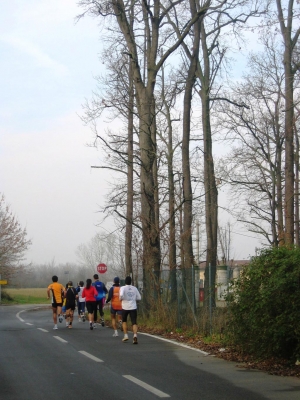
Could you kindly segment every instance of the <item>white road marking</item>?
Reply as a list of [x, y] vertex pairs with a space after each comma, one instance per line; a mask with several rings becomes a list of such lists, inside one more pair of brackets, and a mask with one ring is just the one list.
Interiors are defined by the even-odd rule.
[[78, 352], [93, 360], [96, 362], [102, 362], [104, 361], [92, 355], [85, 351], [80, 351]]
[[28, 323], [25, 324], [32, 326], [34, 324]]
[[67, 341], [63, 339], [58, 336], [53, 336], [54, 338], [62, 342], [63, 343], [69, 343]]
[[151, 392], [159, 397], [164, 398], [170, 397], [171, 396], [157, 389], [134, 377], [130, 375], [123, 375], [123, 377], [133, 382], [147, 390]]
[[50, 332], [48, 330], [41, 328], [36, 328], [39, 330], [45, 332]]
[[20, 314], [23, 312], [25, 312], [25, 310], [23, 310], [19, 312], [16, 314], [16, 316], [21, 322], [25, 322], [24, 321], [19, 315]]
[[171, 343], [181, 347], [187, 348], [191, 350], [199, 352], [206, 356], [210, 354], [202, 350], [194, 348], [190, 346], [180, 343], [176, 342], [176, 341], [164, 338], [158, 336], [145, 333], [139, 332], [140, 335], [143, 335], [153, 337], [157, 339]]

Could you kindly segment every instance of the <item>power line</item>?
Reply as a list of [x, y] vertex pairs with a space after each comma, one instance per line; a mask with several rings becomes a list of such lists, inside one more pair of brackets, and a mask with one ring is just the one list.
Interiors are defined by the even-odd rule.
[[[257, 237], [255, 237], [248, 235], [232, 231], [231, 229], [230, 232], [231, 233], [233, 233], [238, 235], [247, 237], [255, 239], [257, 239]], [[223, 230], [227, 231], [226, 230], [225, 228], [221, 228], [219, 229]]]

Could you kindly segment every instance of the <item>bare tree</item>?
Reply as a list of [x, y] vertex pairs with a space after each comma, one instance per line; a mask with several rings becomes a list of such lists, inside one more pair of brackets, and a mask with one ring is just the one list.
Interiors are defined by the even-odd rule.
[[222, 262], [223, 264], [227, 264], [231, 258], [231, 244], [232, 246], [231, 237], [231, 223], [227, 222], [225, 226], [223, 227], [218, 226], [218, 236], [222, 251]]
[[223, 162], [225, 174], [223, 178], [231, 183], [232, 187], [231, 191], [232, 195], [239, 203], [241, 210], [235, 213], [239, 220], [245, 222], [249, 229], [264, 236], [271, 245], [277, 246], [284, 244], [283, 199], [284, 175], [282, 169], [284, 154], [284, 115], [282, 111], [284, 104], [283, 88], [284, 84], [284, 73], [280, 58], [280, 52], [275, 40], [274, 36], [264, 37], [264, 51], [250, 56], [249, 61], [250, 73], [244, 76], [244, 80], [233, 87], [232, 98], [248, 104], [248, 109], [238, 108], [233, 105], [224, 106], [222, 111], [226, 113], [226, 121], [218, 121], [226, 130], [226, 139], [235, 144], [232, 150]]
[[9, 205], [6, 204], [4, 194], [0, 195], [0, 266], [0, 274], [6, 278], [10, 278], [15, 274], [23, 270], [25, 266], [24, 261], [25, 253], [31, 244], [31, 240], [27, 240], [27, 234], [26, 229], [23, 229], [16, 217], [12, 212]]

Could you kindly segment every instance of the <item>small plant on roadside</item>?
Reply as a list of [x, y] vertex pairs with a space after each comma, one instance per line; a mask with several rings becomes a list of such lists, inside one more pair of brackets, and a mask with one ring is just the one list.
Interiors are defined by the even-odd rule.
[[185, 336], [189, 338], [193, 338], [197, 335], [196, 334], [194, 331], [188, 330], [185, 335]]
[[222, 339], [220, 335], [208, 335], [206, 336], [202, 336], [202, 341], [206, 344], [210, 344], [215, 343], [222, 344]]
[[14, 300], [6, 291], [2, 290], [1, 293], [1, 301], [3, 304], [7, 304], [15, 302], [14, 301]]

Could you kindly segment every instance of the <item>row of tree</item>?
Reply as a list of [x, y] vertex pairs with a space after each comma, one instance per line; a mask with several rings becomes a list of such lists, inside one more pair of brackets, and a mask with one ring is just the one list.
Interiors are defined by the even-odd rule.
[[[160, 270], [166, 264], [175, 278], [176, 268], [190, 268], [195, 262], [192, 237], [197, 221], [204, 220], [206, 239], [206, 278], [209, 264], [213, 267], [211, 285], [215, 285], [215, 268], [217, 263], [218, 231], [218, 187], [229, 185], [233, 198], [228, 209], [252, 231], [263, 236], [273, 246], [295, 243], [299, 246], [299, 142], [298, 137], [299, 61], [299, 26], [294, 26], [299, 17], [299, 4], [291, 0], [262, 1], [248, 0], [180, 0], [173, 2], [158, 0], [127, 1], [117, 0], [102, 1], [81, 0], [82, 13], [78, 19], [88, 15], [99, 19], [103, 49], [101, 60], [106, 67], [107, 74], [97, 77], [98, 89], [92, 99], [85, 104], [83, 120], [92, 126], [96, 138], [93, 145], [104, 148], [105, 162], [97, 168], [106, 168], [118, 173], [118, 178], [113, 180], [104, 213], [116, 215], [116, 222], [125, 235], [125, 272], [131, 274], [142, 258], [144, 289], [158, 282]], [[230, 81], [231, 55], [246, 49], [246, 39], [254, 30], [259, 38], [261, 51], [249, 55], [249, 71], [243, 78]], [[98, 131], [97, 122], [99, 118], [122, 121], [122, 126], [117, 130]], [[214, 158], [213, 145], [218, 139], [225, 148], [231, 147], [231, 152], [218, 160]], [[141, 245], [143, 250], [138, 254], [132, 253]], [[209, 291], [207, 278], [204, 292]]]

